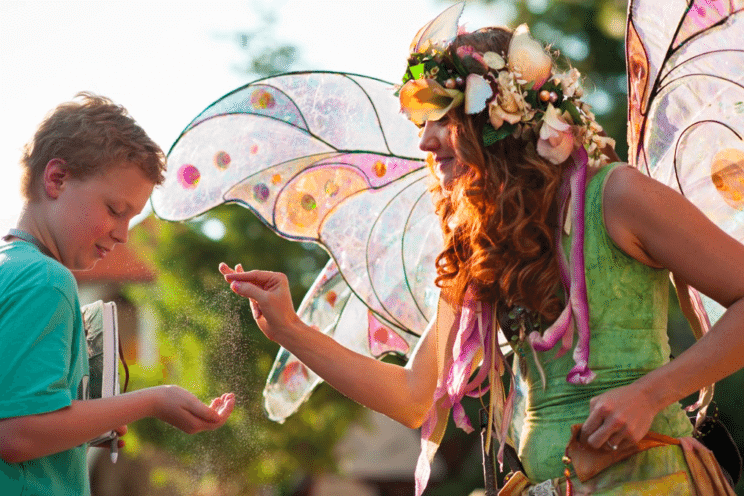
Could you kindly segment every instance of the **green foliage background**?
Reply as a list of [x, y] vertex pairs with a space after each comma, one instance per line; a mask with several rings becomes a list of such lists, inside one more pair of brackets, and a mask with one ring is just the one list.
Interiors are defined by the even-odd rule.
[[[266, 339], [254, 324], [246, 301], [231, 293], [216, 269], [219, 262], [288, 273], [296, 305], [328, 256], [317, 246], [289, 242], [276, 237], [246, 209], [226, 204], [193, 221], [179, 225], [158, 221], [136, 231], [135, 243], [147, 250], [160, 275], [153, 287], [130, 287], [128, 297], [151, 310], [156, 318], [160, 357], [157, 368], [133, 367], [133, 388], [165, 383], [180, 384], [206, 400], [228, 390], [236, 392], [239, 405], [225, 428], [205, 435], [186, 436], [157, 421], [135, 423], [129, 443], [135, 453], [148, 453], [148, 446], [159, 446], [186, 465], [151, 472], [153, 488], [180, 485], [183, 494], [259, 494], [262, 487], [275, 486], [274, 494], [289, 494], [306, 475], [336, 470], [332, 447], [359, 413], [361, 408], [323, 384], [303, 407], [282, 425], [268, 421], [263, 414], [261, 392], [278, 347]], [[569, 56], [595, 89], [597, 118], [610, 136], [617, 138], [619, 156], [626, 157], [626, 88], [623, 43], [626, 2], [619, 0], [497, 0], [481, 2], [498, 11], [514, 12], [514, 24], [528, 22], [534, 35]], [[451, 428], [441, 450], [448, 472], [444, 480], [432, 485], [428, 495], [466, 495], [482, 484], [480, 460], [472, 455], [475, 439]], [[252, 76], [245, 80], [289, 70], [297, 52], [293, 46], [275, 42], [271, 35], [272, 15], [265, 14], [266, 25], [257, 31], [234, 34], [236, 42], [245, 49], [247, 62], [239, 68]], [[723, 418], [740, 446], [744, 447], [744, 372], [719, 383], [716, 396]], [[677, 308], [670, 313], [670, 330], [675, 354], [691, 344], [692, 336]], [[217, 242], [202, 234], [208, 222], [217, 220], [225, 227], [225, 236]], [[744, 484], [738, 484], [738, 495], [744, 496]], [[208, 492], [217, 485], [220, 492]]]

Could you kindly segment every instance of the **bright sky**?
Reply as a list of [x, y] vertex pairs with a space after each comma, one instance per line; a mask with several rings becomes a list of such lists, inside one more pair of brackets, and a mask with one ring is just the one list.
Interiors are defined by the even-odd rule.
[[[411, 40], [418, 29], [453, 2], [446, 0], [301, 0], [211, 1], [111, 0], [84, 1], [72, 0], [1, 0], [0, 9], [0, 163], [4, 174], [0, 183], [0, 230], [3, 234], [15, 221], [22, 205], [18, 191], [21, 150], [47, 112], [63, 101], [71, 100], [78, 91], [87, 90], [102, 94], [125, 106], [133, 116], [166, 151], [191, 119], [217, 98], [252, 79], [236, 69], [248, 59], [231, 34], [257, 28], [262, 11], [275, 12], [277, 22], [269, 36], [280, 43], [295, 45], [299, 50], [297, 62], [290, 70], [311, 69], [353, 72], [398, 82]], [[508, 22], [510, 13], [474, 4], [467, 6], [461, 22], [471, 28]]]

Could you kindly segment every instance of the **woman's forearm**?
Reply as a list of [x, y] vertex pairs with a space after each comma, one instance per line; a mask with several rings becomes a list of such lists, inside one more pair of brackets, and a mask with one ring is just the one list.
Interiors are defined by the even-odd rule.
[[[379, 412], [411, 428], [419, 427], [430, 409], [436, 384], [436, 369], [432, 368], [428, 374], [417, 374], [409, 368], [379, 361], [352, 351], [320, 332], [311, 328], [298, 320], [292, 327], [281, 334], [277, 341], [334, 388], [351, 399], [371, 409]], [[427, 349], [428, 343], [424, 342], [418, 351], [416, 359], [418, 363], [431, 362]]]
[[744, 299], [740, 299], [730, 306], [707, 334], [683, 353], [664, 366], [639, 379], [638, 384], [655, 403], [654, 407], [660, 410], [706, 386], [719, 381], [744, 367]]
[[250, 300], [253, 315], [259, 327], [266, 336], [294, 354], [299, 360], [341, 393], [363, 405], [384, 414], [409, 427], [418, 427], [423, 421], [432, 404], [438, 376], [436, 333], [432, 323], [424, 333], [418, 346], [405, 368], [392, 364], [385, 363], [349, 350], [330, 337], [303, 323], [294, 310], [286, 274], [258, 270], [243, 272], [239, 265], [235, 271], [222, 262], [219, 269], [234, 292]]

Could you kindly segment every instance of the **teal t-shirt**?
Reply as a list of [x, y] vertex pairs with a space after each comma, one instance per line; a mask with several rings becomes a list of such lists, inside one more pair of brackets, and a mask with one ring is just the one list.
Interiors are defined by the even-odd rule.
[[[0, 418], [34, 415], [57, 410], [69, 406], [74, 399], [87, 399], [88, 361], [76, 282], [71, 272], [57, 261], [44, 255], [34, 246], [24, 241], [0, 244]], [[86, 461], [86, 444], [56, 454], [20, 463], [8, 464], [0, 458], [0, 492], [3, 496], [38, 495], [70, 496], [89, 495], [90, 491]]]

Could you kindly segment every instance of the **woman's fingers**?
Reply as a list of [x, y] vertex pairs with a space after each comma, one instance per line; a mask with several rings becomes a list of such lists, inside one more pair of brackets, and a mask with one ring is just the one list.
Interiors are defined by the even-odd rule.
[[257, 321], [263, 317], [263, 314], [260, 307], [257, 302], [253, 299], [249, 299], [251, 309], [253, 317]]
[[281, 284], [282, 281], [286, 281], [286, 277], [283, 273], [259, 270], [253, 270], [246, 272], [231, 271], [228, 273], [223, 272], [225, 278], [228, 282], [237, 281], [243, 281], [250, 282], [258, 286], [265, 288], [278, 284]]
[[657, 410], [650, 407], [651, 401], [648, 395], [634, 383], [629, 385], [620, 387], [601, 394], [590, 401], [590, 413], [582, 427], [579, 440], [584, 443], [596, 449], [617, 449], [637, 444], [648, 431], [650, 427]]
[[592, 409], [589, 416], [582, 426], [580, 436], [580, 442], [595, 447], [599, 447], [596, 445], [597, 433], [598, 429], [600, 429], [603, 424], [604, 419], [598, 410]]
[[277, 333], [287, 328], [289, 324], [297, 320], [286, 275], [280, 272], [274, 272], [258, 270], [244, 271], [241, 264], [236, 265], [234, 270], [225, 264], [220, 264], [219, 269], [233, 292], [248, 299], [250, 303], [252, 314], [261, 329], [269, 339], [275, 340]]
[[267, 298], [277, 297], [282, 298], [284, 294], [289, 292], [287, 278], [283, 273], [253, 270], [248, 272], [236, 272], [225, 274], [225, 278], [230, 284], [231, 289], [238, 294], [254, 300], [253, 304], [259, 306], [265, 302]]

